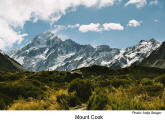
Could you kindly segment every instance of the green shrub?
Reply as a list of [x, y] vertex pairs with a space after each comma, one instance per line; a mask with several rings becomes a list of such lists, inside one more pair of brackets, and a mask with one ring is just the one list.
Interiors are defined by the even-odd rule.
[[111, 85], [117, 88], [121, 86], [126, 87], [130, 85], [131, 83], [131, 81], [130, 80], [122, 79], [113, 79], [115, 80], [111, 80]]
[[76, 94], [74, 95], [78, 96], [81, 102], [86, 102], [88, 100], [92, 93], [92, 86], [90, 82], [85, 80], [78, 79], [74, 79], [76, 80], [73, 80], [70, 84], [68, 91], [69, 93], [76, 92]]
[[114, 110], [143, 110], [145, 109], [144, 104], [144, 102], [141, 102], [138, 98], [137, 100], [134, 98], [129, 97], [124, 95], [124, 94], [117, 96], [119, 95], [114, 95], [110, 94], [112, 95], [108, 96], [109, 101], [108, 102], [107, 109]]
[[64, 106], [65, 106], [65, 108], [69, 109], [68, 102], [68, 96], [64, 94], [57, 96], [57, 102]]
[[143, 78], [140, 83], [143, 85], [153, 85], [154, 84], [154, 80], [152, 80], [148, 78]]
[[11, 103], [12, 103], [12, 99], [5, 95], [0, 93], [0, 110], [6, 109], [7, 105]]
[[162, 76], [159, 76], [155, 78], [155, 82], [159, 82], [163, 84], [165, 87], [165, 75], [160, 75]]
[[25, 98], [32, 97], [36, 98], [42, 96], [43, 94], [43, 90], [38, 87], [34, 86], [30, 81], [17, 81], [17, 82], [1, 83], [0, 84], [0, 92], [12, 98], [24, 97]]
[[16, 109], [21, 110], [25, 109], [50, 110], [62, 110], [75, 109], [80, 108], [87, 105], [88, 109], [93, 110], [102, 110], [106, 109], [113, 110], [139, 110], [146, 109], [150, 110], [152, 109], [156, 110], [165, 109], [165, 93], [164, 89], [165, 83], [165, 70], [161, 69], [151, 68], [146, 67], [134, 66], [126, 68], [118, 69], [113, 69], [94, 65], [94, 66], [79, 69], [71, 72], [61, 71], [52, 71], [30, 72], [6, 72], [0, 71], [0, 109], [9, 109], [13, 110]]
[[105, 109], [108, 102], [108, 98], [105, 93], [104, 91], [100, 91], [96, 93], [96, 91], [89, 99], [87, 109], [90, 110], [104, 110]]
[[81, 103], [80, 99], [76, 96], [69, 96], [68, 99], [68, 104], [70, 107], [74, 107], [81, 104]]
[[111, 84], [110, 80], [102, 80], [104, 81], [100, 81], [99, 84], [101, 87], [105, 87], [110, 86], [110, 82]]
[[133, 86], [129, 89], [128, 90], [128, 94], [132, 95], [133, 96], [139, 95], [145, 93], [145, 91], [142, 85], [136, 85], [138, 86]]
[[3, 98], [0, 98], [0, 110], [4, 109], [6, 106], [6, 105]]
[[81, 104], [80, 99], [76, 96], [68, 96], [64, 94], [57, 96], [57, 102], [63, 105], [67, 108], [72, 107], [74, 107]]
[[31, 98], [27, 99], [19, 98], [20, 99], [13, 101], [15, 102], [6, 108], [9, 110], [63, 110], [67, 108], [65, 108], [56, 102], [56, 100], [48, 97], [49, 98], [41, 99], [43, 100], [39, 99], [35, 99]]
[[164, 91], [163, 85], [159, 84], [154, 84], [156, 85], [147, 85], [143, 87], [146, 92], [147, 92], [149, 96], [161, 96], [163, 92], [163, 89]]

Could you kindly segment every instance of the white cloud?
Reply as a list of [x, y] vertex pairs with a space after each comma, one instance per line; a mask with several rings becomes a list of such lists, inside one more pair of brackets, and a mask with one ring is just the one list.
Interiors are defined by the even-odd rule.
[[23, 26], [26, 21], [32, 19], [38, 20], [36, 18], [44, 20], [52, 21], [53, 22], [59, 20], [62, 15], [66, 14], [66, 11], [71, 8], [75, 8], [79, 6], [92, 7], [101, 7], [110, 6], [122, 0], [1, 0], [0, 3], [0, 9], [1, 7], [0, 16], [2, 16], [6, 20], [11, 23], [18, 25]]
[[149, 5], [158, 5], [159, 1], [157, 0], [153, 0], [149, 2]]
[[111, 30], [124, 30], [124, 27], [119, 23], [104, 23], [103, 26], [104, 30], [108, 31]]
[[72, 25], [54, 25], [52, 29], [54, 30], [51, 30], [55, 33], [57, 33], [64, 30], [71, 29], [79, 28], [80, 26], [80, 24], [76, 24]]
[[132, 20], [130, 20], [128, 24], [127, 25], [127, 26], [132, 27], [136, 27], [141, 26], [142, 21]]
[[20, 43], [23, 39], [26, 35], [27, 37], [27, 34], [21, 34], [13, 30], [14, 29], [10, 26], [9, 26], [7, 22], [1, 19], [0, 20], [0, 48], [8, 47], [12, 47], [10, 46], [16, 42]]
[[79, 27], [79, 31], [82, 32], [94, 31], [95, 32], [107, 31], [114, 30], [124, 30], [124, 26], [123, 26], [119, 23], [105, 23], [102, 25], [98, 24], [100, 23], [94, 24], [95, 23], [91, 23], [87, 25], [82, 25]]
[[56, 33], [60, 31], [66, 30], [68, 28], [66, 26], [62, 25], [54, 25], [53, 31]]
[[147, 4], [147, 0], [130, 0], [124, 5], [127, 6], [133, 4], [135, 4], [137, 8], [139, 8], [143, 7]]
[[79, 27], [79, 31], [84, 32], [93, 31], [97, 32], [101, 31], [99, 27], [100, 27], [100, 24], [96, 23], [98, 24], [91, 23], [88, 25], [82, 25]]
[[115, 4], [116, 3], [118, 3], [122, 1], [123, 0], [100, 0], [99, 5], [99, 7], [111, 6]]
[[[75, 10], [78, 6], [93, 7], [101, 8], [102, 7], [111, 6], [121, 1], [122, 0], [0, 0], [0, 19], [4, 21], [7, 25], [4, 26], [7, 31], [8, 28], [8, 33], [5, 33], [0, 31], [1, 33], [1, 39], [0, 43], [2, 43], [2, 41], [6, 41], [3, 36], [4, 36], [7, 34], [11, 34], [11, 37], [14, 33], [19, 39], [14, 41], [20, 41], [20, 38], [21, 36], [23, 40], [23, 36], [22, 36], [14, 29], [18, 28], [22, 28], [23, 30], [24, 25], [27, 21], [31, 21], [36, 22], [39, 20], [42, 20], [50, 22], [52, 24], [61, 18], [61, 16], [66, 14], [67, 10]], [[13, 40], [14, 39], [10, 38], [12, 42], [9, 42], [13, 44], [14, 43]], [[1, 44], [1, 46], [0, 48], [3, 48], [3, 46], [7, 46]]]
[[68, 25], [67, 28], [73, 28], [71, 29], [76, 28], [77, 28], [81, 25], [80, 24], [76, 24], [74, 25]]

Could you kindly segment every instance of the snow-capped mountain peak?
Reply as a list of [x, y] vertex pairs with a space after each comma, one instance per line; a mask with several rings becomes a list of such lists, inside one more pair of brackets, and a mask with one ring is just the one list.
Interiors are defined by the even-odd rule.
[[152, 39], [148, 41], [143, 40], [139, 42], [140, 43], [136, 45], [122, 50], [115, 48], [111, 48], [107, 45], [102, 45], [95, 47], [94, 47], [90, 45], [81, 45], [75, 42], [70, 39], [63, 41], [59, 38], [56, 35], [56, 34], [50, 31], [49, 31], [42, 33], [34, 38], [31, 42], [20, 50], [19, 49], [16, 53], [12, 54], [13, 58], [19, 62], [26, 68], [30, 70], [36, 71], [47, 70], [71, 70], [76, 69], [82, 67], [86, 67], [94, 64], [98, 65], [102, 65], [116, 68], [117, 67], [126, 67], [138, 62], [142, 61], [144, 58], [151, 54], [151, 52], [160, 46], [160, 44], [156, 40]]
[[41, 47], [54, 46], [52, 45], [57, 44], [63, 41], [59, 38], [58, 38], [56, 34], [51, 32], [52, 31], [48, 31], [43, 33], [42, 33], [34, 38], [31, 42], [30, 44], [32, 48], [32, 46], [35, 47]]

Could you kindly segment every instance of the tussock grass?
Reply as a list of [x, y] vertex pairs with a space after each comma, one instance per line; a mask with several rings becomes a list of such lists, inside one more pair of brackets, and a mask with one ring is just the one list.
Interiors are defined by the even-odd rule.
[[80, 108], [86, 108], [89, 110], [165, 110], [165, 70], [163, 69], [151, 68], [135, 66], [127, 68], [121, 69], [113, 69], [105, 67], [97, 66], [90, 66], [92, 67], [82, 68], [77, 71], [79, 72], [74, 71], [70, 72], [60, 71], [53, 71], [31, 72], [13, 72], [15, 73], [0, 71], [0, 109], [5, 110], [66, 110]]

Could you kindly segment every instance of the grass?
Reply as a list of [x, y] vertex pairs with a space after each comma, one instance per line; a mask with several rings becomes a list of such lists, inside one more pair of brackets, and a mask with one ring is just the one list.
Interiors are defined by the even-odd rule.
[[165, 70], [163, 69], [151, 68], [135, 66], [121, 69], [113, 69], [105, 67], [97, 66], [90, 66], [92, 67], [83, 68], [71, 72], [59, 71], [54, 71], [30, 72], [8, 72], [0, 71], [0, 109], [5, 110], [65, 110], [83, 108], [81, 109], [96, 110], [165, 110]]

